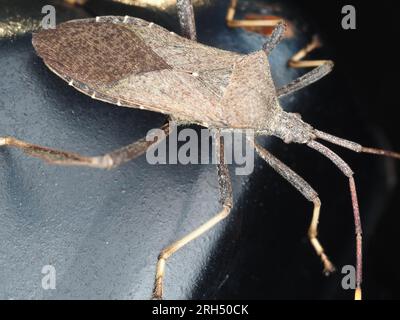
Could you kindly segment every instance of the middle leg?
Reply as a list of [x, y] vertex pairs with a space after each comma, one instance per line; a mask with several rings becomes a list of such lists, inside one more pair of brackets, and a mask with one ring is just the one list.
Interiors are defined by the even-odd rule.
[[196, 239], [219, 223], [227, 217], [231, 211], [233, 205], [232, 190], [232, 186], [230, 177], [228, 167], [225, 163], [224, 156], [224, 148], [223, 139], [222, 141], [219, 133], [215, 138], [216, 146], [216, 150], [219, 155], [218, 174], [218, 180], [220, 188], [220, 193], [221, 197], [220, 200], [223, 208], [219, 213], [182, 238], [174, 242], [163, 249], [159, 255], [157, 263], [155, 280], [152, 299], [162, 299], [163, 295], [163, 281], [165, 274], [165, 268], [167, 259], [177, 251], [182, 248], [190, 242]]

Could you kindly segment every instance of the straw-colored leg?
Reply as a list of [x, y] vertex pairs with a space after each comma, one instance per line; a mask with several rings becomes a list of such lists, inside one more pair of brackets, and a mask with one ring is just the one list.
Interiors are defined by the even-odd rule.
[[224, 146], [222, 140], [220, 144], [217, 143], [217, 150], [220, 150], [220, 154], [218, 168], [218, 178], [220, 189], [222, 209], [219, 213], [196, 229], [163, 249], [159, 255], [156, 269], [156, 273], [153, 294], [153, 299], [163, 299], [163, 281], [165, 274], [166, 261], [170, 256], [190, 242], [202, 235], [228, 216], [231, 210], [233, 204], [232, 193], [232, 187], [228, 167], [224, 162], [223, 153]]
[[294, 55], [292, 57], [288, 62], [288, 65], [293, 68], [302, 68], [317, 67], [322, 65], [328, 62], [330, 60], [304, 60], [304, 59], [308, 54], [317, 49], [321, 47], [322, 45], [318, 37], [319, 36], [314, 36], [312, 40], [309, 44]]
[[235, 19], [235, 14], [238, 0], [231, 0], [227, 11], [226, 20], [228, 26], [232, 28], [236, 28], [257, 27], [273, 27], [283, 20], [281, 19], [271, 19], [249, 20], [241, 20]]

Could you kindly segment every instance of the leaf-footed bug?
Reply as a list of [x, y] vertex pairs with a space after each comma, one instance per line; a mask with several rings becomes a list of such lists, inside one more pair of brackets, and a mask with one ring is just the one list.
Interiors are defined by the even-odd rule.
[[[33, 44], [38, 54], [49, 68], [76, 89], [96, 99], [122, 106], [145, 109], [167, 114], [178, 123], [194, 123], [210, 128], [235, 130], [247, 128], [253, 129], [260, 135], [277, 136], [286, 142], [304, 144], [328, 157], [349, 179], [356, 229], [357, 253], [357, 284], [355, 299], [361, 299], [362, 261], [362, 234], [356, 190], [352, 170], [340, 157], [315, 140], [324, 140], [358, 152], [378, 154], [400, 158], [400, 154], [382, 150], [367, 148], [353, 142], [330, 135], [315, 129], [297, 115], [283, 111], [278, 99], [283, 96], [294, 92], [318, 80], [331, 71], [333, 63], [328, 61], [300, 78], [277, 90], [271, 78], [267, 56], [280, 41], [285, 31], [285, 24], [278, 24], [272, 35], [261, 50], [247, 55], [242, 55], [205, 46], [171, 33], [162, 27], [137, 18], [107, 16], [94, 19], [74, 20], [60, 25], [54, 30], [43, 30], [33, 36]], [[12, 137], [0, 138], [0, 144], [20, 148], [28, 154], [42, 159], [54, 164], [86, 166], [98, 168], [112, 168], [141, 155], [155, 142], [142, 139], [122, 148], [99, 157], [88, 157], [31, 144]], [[210, 229], [230, 214], [233, 205], [232, 190], [229, 173], [221, 152], [218, 167], [218, 172], [223, 208], [217, 215], [186, 236], [162, 250], [158, 260], [153, 298], [162, 298], [163, 281], [166, 260], [178, 250]], [[316, 252], [320, 257], [326, 273], [332, 272], [334, 268], [317, 238], [317, 228], [321, 204], [317, 194], [308, 183], [256, 142], [251, 141], [257, 153], [274, 169], [303, 194], [314, 206], [313, 216], [309, 231], [309, 238]], [[178, 1], [182, 13], [181, 26], [189, 38], [196, 39], [193, 19], [183, 17], [193, 17], [189, 1]], [[219, 151], [223, 150], [223, 141], [217, 136], [216, 144]], [[168, 134], [170, 126], [166, 125], [161, 128]]]

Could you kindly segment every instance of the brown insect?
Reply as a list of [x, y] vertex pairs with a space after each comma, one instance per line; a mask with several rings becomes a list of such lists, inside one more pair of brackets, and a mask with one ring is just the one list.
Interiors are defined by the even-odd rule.
[[[270, 73], [268, 55], [281, 40], [285, 31], [285, 24], [279, 23], [261, 50], [245, 55], [226, 51], [206, 46], [179, 36], [153, 23], [130, 17], [105, 16], [92, 19], [75, 20], [61, 24], [55, 30], [45, 30], [33, 35], [33, 46], [48, 67], [70, 85], [93, 98], [121, 106], [144, 109], [164, 113], [179, 124], [191, 123], [219, 130], [230, 130], [253, 129], [259, 135], [270, 135], [278, 137], [288, 143], [300, 143], [318, 151], [331, 160], [349, 180], [355, 223], [357, 247], [357, 274], [355, 298], [361, 299], [362, 265], [362, 232], [355, 184], [351, 168], [335, 153], [316, 140], [321, 139], [357, 152], [377, 154], [400, 158], [400, 154], [382, 150], [366, 148], [356, 143], [333, 136], [315, 129], [296, 114], [285, 112], [279, 104], [279, 98], [301, 89], [320, 79], [332, 70], [333, 62], [327, 61], [315, 69], [281, 88], [276, 89]], [[144, 138], [129, 145], [101, 156], [90, 157], [31, 144], [12, 137], [2, 137], [0, 145], [20, 148], [28, 154], [56, 165], [71, 165], [110, 169], [144, 154], [148, 148], [159, 140], [148, 141]], [[153, 298], [163, 298], [163, 282], [166, 260], [178, 250], [210, 229], [229, 215], [233, 204], [231, 183], [228, 169], [223, 156], [224, 143], [219, 134], [216, 138], [217, 149], [220, 153], [218, 168], [218, 175], [221, 194], [222, 210], [211, 219], [181, 239], [164, 248], [158, 258]], [[320, 212], [321, 203], [317, 193], [307, 182], [256, 142], [251, 141], [256, 152], [274, 169], [314, 205], [313, 215], [308, 234], [311, 243], [323, 264], [325, 274], [333, 272], [334, 268], [317, 237], [317, 228]], [[190, 1], [181, 0], [181, 8], [184, 18], [181, 24], [189, 38], [195, 39], [194, 23]], [[167, 124], [161, 127], [167, 135], [171, 129]]]

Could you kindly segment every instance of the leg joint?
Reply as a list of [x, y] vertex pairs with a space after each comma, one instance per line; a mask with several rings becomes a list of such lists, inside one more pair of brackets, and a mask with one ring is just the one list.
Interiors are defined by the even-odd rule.
[[232, 207], [232, 203], [230, 202], [229, 204], [225, 204], [223, 207], [222, 211], [220, 213], [222, 219], [225, 219], [230, 214]]
[[317, 194], [316, 194], [314, 199], [312, 201], [315, 207], [321, 207], [321, 201]]
[[168, 259], [171, 254], [170, 253], [169, 247], [165, 247], [160, 253], [158, 257], [158, 260], [164, 260], [164, 261]]
[[0, 137], [0, 146], [8, 145], [9, 143], [9, 141], [10, 137]]
[[90, 160], [93, 160], [91, 161], [94, 166], [105, 169], [110, 169], [114, 168], [118, 165], [113, 159], [110, 155], [107, 154], [103, 156], [94, 157]]

